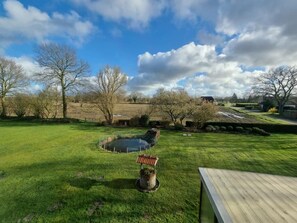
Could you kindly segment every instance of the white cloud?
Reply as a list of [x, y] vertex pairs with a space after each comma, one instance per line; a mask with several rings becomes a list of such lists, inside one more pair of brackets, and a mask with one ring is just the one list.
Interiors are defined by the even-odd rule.
[[217, 44], [221, 43], [219, 37], [223, 35], [228, 36], [229, 42], [226, 42], [226, 46], [223, 51], [229, 59], [235, 60], [242, 64], [250, 66], [276, 66], [284, 64], [296, 64], [297, 48], [296, 37], [297, 39], [297, 13], [296, 15], [297, 4], [297, 0], [286, 0], [285, 2], [277, 0], [226, 1], [212, 0], [214, 1], [200, 0], [184, 0], [186, 1], [173, 0], [170, 6], [176, 18], [183, 20], [198, 20], [207, 21], [214, 25], [215, 30], [220, 35], [214, 36], [204, 33], [199, 33], [199, 39], [201, 43], [206, 44], [212, 43]]
[[30, 57], [22, 56], [20, 57], [7, 57], [7, 58], [12, 60], [19, 65], [21, 65], [25, 73], [29, 78], [33, 77], [34, 74], [42, 71], [42, 69], [38, 64], [38, 63], [31, 58]]
[[151, 20], [161, 15], [162, 12], [165, 7], [165, 0], [105, 0], [72, 0], [75, 4], [81, 5], [103, 17], [104, 19], [117, 22], [123, 22], [127, 23], [130, 28], [135, 29], [139, 29], [143, 28], [147, 26]]
[[0, 36], [0, 42], [3, 48], [13, 43], [22, 42], [28, 40], [33, 40], [42, 41], [50, 37], [61, 37], [73, 40], [75, 42], [81, 43], [89, 34], [93, 31], [94, 27], [92, 23], [88, 21], [83, 21], [77, 13], [73, 11], [67, 14], [62, 14], [55, 12], [51, 15], [38, 9], [38, 8], [31, 6], [26, 7], [20, 2], [16, 0], [7, 0], [3, 2], [4, 11], [6, 15], [0, 17], [0, 25], [1, 29]]
[[128, 85], [130, 89], [150, 93], [161, 87], [169, 89], [176, 87], [185, 87], [185, 89], [193, 94], [204, 95], [208, 94], [212, 95], [221, 96], [231, 95], [235, 92], [239, 95], [243, 95], [250, 87], [252, 79], [262, 71], [249, 71], [243, 70], [237, 62], [226, 60], [224, 56], [217, 54], [213, 45], [197, 45], [193, 43], [190, 43], [178, 49], [165, 52], [160, 52], [156, 54], [151, 54], [147, 52], [138, 57], [138, 61], [139, 75], [130, 80]]

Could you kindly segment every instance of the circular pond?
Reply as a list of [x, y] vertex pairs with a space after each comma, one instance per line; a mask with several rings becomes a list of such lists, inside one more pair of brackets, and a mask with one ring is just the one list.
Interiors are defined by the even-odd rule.
[[125, 139], [116, 139], [112, 141], [105, 144], [105, 149], [112, 151], [119, 152], [133, 152], [145, 150], [150, 148], [150, 144], [146, 141], [138, 138], [127, 138]]

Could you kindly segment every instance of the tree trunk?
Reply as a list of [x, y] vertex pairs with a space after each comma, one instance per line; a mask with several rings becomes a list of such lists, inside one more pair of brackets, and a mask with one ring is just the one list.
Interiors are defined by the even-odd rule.
[[63, 111], [63, 118], [67, 118], [67, 104], [66, 97], [65, 88], [62, 87], [62, 97]]
[[6, 106], [5, 99], [4, 97], [1, 97], [1, 101], [2, 111], [0, 114], [2, 117], [6, 117], [7, 115], [7, 110]]
[[113, 114], [110, 114], [109, 112], [108, 117], [108, 124], [112, 125], [113, 121]]
[[278, 106], [279, 106], [278, 111], [279, 111], [279, 115], [282, 116], [284, 112], [284, 104], [283, 103], [279, 103]]

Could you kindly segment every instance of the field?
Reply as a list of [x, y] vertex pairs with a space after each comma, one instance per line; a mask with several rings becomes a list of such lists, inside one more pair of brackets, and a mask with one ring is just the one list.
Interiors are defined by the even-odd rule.
[[134, 129], [103, 127], [98, 127], [90, 123], [62, 124], [43, 124], [24, 122], [0, 121], [0, 222], [172, 222], [197, 222], [198, 215], [200, 182], [197, 167], [208, 167], [251, 171], [292, 176], [297, 176], [297, 152], [296, 147], [297, 135], [277, 134], [267, 137], [248, 135], [208, 133], [195, 133], [190, 136], [184, 136], [179, 132], [161, 130], [161, 136], [157, 145], [146, 153], [157, 155], [160, 159], [158, 167], [158, 178], [161, 185], [158, 191], [150, 194], [138, 192], [135, 188], [135, 181], [138, 176], [139, 166], [135, 162], [136, 158], [139, 153], [117, 154], [105, 151], [96, 147], [99, 138], [106, 137], [112, 134], [139, 134], [144, 133], [146, 129]]
[[[233, 122], [238, 123], [273, 123], [286, 124], [291, 123], [285, 120], [282, 120], [276, 117], [271, 118], [270, 114], [259, 112], [260, 113], [251, 112], [244, 110], [236, 108], [223, 107], [219, 107], [219, 111], [217, 117], [213, 121]], [[95, 122], [103, 121], [104, 117], [95, 104], [83, 103], [85, 104], [73, 103], [69, 103], [69, 117], [84, 120]], [[141, 115], [145, 113], [149, 106], [149, 104], [118, 103], [115, 107], [115, 120], [122, 119], [129, 119], [137, 115]], [[151, 120], [162, 120], [162, 115], [158, 112], [154, 112], [151, 116]], [[187, 121], [192, 119], [186, 119]]]

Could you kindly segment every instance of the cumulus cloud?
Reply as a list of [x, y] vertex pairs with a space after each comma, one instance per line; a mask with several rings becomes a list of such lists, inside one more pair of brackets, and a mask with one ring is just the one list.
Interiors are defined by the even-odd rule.
[[16, 62], [19, 65], [21, 65], [25, 73], [29, 78], [33, 77], [34, 74], [42, 71], [42, 69], [38, 64], [38, 63], [31, 58], [30, 57], [22, 56], [20, 57], [7, 57], [7, 58], [12, 60]]
[[0, 16], [0, 25], [1, 29], [0, 36], [0, 42], [3, 47], [6, 47], [13, 43], [21, 42], [27, 40], [33, 40], [42, 41], [51, 36], [67, 38], [79, 43], [80, 43], [93, 31], [94, 27], [92, 23], [88, 21], [83, 21], [79, 15], [76, 12], [72, 11], [66, 14], [62, 14], [55, 12], [51, 15], [38, 9], [38, 8], [31, 6], [26, 7], [20, 2], [16, 0], [5, 0], [3, 4], [5, 16]]
[[75, 4], [81, 5], [103, 17], [104, 19], [117, 22], [125, 22], [130, 28], [135, 29], [140, 29], [146, 27], [152, 19], [157, 17], [161, 15], [161, 13], [165, 6], [165, 0], [140, 0], [142, 1], [136, 0], [72, 0]]
[[168, 6], [172, 11], [174, 14], [176, 18], [184, 20], [196, 20], [198, 16], [199, 17], [204, 20], [215, 22], [218, 15], [217, 10], [219, 6], [219, 1], [217, 0], [169, 0], [168, 2]]
[[240, 95], [243, 95], [248, 89], [251, 84], [252, 79], [261, 72], [261, 70], [249, 71], [245, 70], [236, 61], [228, 61], [224, 55], [218, 55], [214, 45], [200, 45], [193, 43], [189, 43], [178, 49], [165, 52], [160, 52], [156, 54], [151, 54], [147, 52], [138, 56], [138, 61], [139, 75], [130, 80], [128, 85], [131, 90], [142, 91], [148, 93], [154, 92], [158, 88], [163, 87], [169, 89], [176, 87], [183, 87], [190, 92], [201, 95], [208, 94], [219, 96], [231, 94], [235, 92]]
[[170, 5], [175, 16], [180, 19], [185, 20], [189, 19], [194, 20], [200, 20], [207, 21], [213, 24], [214, 28], [219, 35], [214, 36], [207, 33], [199, 32], [198, 37], [201, 43], [206, 44], [214, 43], [219, 44], [223, 35], [227, 36], [230, 41], [226, 43], [225, 49], [223, 51], [226, 56], [248, 66], [276, 66], [284, 64], [297, 64], [294, 60], [296, 58], [297, 46], [296, 42], [297, 34], [297, 17], [296, 13], [297, 5], [297, 1], [293, 0], [288, 0], [284, 2], [277, 0], [260, 0], [238, 1], [222, 1], [214, 0], [210, 1], [200, 0], [188, 0], [182, 1], [174, 0]]

